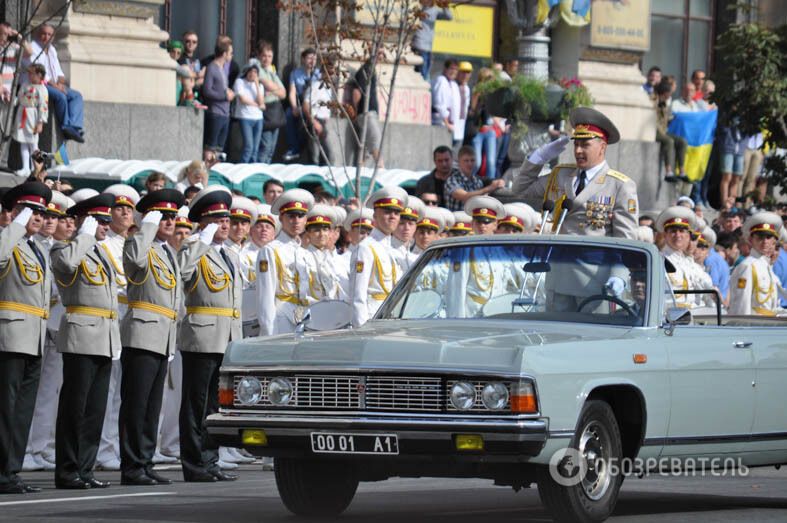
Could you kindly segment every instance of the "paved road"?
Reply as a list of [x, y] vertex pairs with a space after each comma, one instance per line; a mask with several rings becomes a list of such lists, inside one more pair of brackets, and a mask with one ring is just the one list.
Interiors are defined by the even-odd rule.
[[[39, 495], [0, 496], [0, 521], [53, 522], [198, 522], [267, 523], [296, 521], [284, 508], [277, 495], [273, 473], [261, 471], [259, 466], [251, 465], [242, 467], [239, 482], [206, 485], [181, 483], [178, 470], [166, 470], [164, 474], [178, 481], [173, 486], [148, 488], [114, 486], [108, 489], [79, 492], [54, 490], [51, 473], [38, 472], [25, 474], [27, 481], [46, 489]], [[613, 522], [779, 522], [787, 522], [787, 468], [780, 471], [772, 469], [753, 469], [748, 477], [726, 478], [632, 478], [626, 480]], [[548, 522], [549, 518], [541, 506], [535, 489], [513, 492], [510, 488], [494, 487], [491, 482], [476, 480], [395, 479], [383, 482], [362, 484], [350, 509], [338, 520], [350, 523], [373, 521], [377, 523], [453, 523], [491, 521], [495, 523]], [[99, 479], [117, 479], [117, 473], [98, 472]]]

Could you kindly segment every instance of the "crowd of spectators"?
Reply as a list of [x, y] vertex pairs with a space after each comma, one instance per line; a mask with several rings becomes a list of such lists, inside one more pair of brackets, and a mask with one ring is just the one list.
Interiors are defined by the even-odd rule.
[[657, 122], [657, 140], [660, 145], [660, 167], [664, 169], [664, 181], [681, 183], [680, 191], [693, 199], [699, 207], [711, 208], [708, 194], [712, 173], [716, 171], [721, 173], [718, 186], [718, 207], [723, 211], [728, 210], [740, 202], [746, 207], [755, 207], [765, 200], [768, 182], [762, 174], [763, 156], [763, 133], [747, 136], [741, 133], [734, 120], [728, 125], [717, 127], [713, 146], [715, 150], [706, 170], [701, 180], [692, 183], [686, 178], [685, 167], [687, 143], [684, 137], [670, 133], [668, 129], [670, 122], [677, 113], [726, 110], [717, 106], [713, 99], [716, 86], [703, 70], [694, 70], [690, 79], [681, 86], [680, 96], [675, 97], [676, 81], [675, 76], [663, 75], [660, 67], [651, 67], [647, 74], [647, 80], [642, 87], [655, 103]]

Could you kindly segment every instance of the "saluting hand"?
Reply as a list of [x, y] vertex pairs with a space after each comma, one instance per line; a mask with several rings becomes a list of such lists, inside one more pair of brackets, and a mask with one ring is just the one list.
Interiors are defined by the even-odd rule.
[[211, 245], [213, 241], [214, 236], [218, 228], [218, 224], [212, 222], [199, 232], [199, 240], [206, 245]]
[[152, 223], [158, 226], [162, 219], [163, 215], [160, 211], [154, 211], [147, 212], [142, 220], [142, 224], [148, 223]]
[[543, 165], [558, 157], [566, 147], [570, 139], [569, 137], [564, 135], [557, 139], [540, 147], [527, 158], [529, 162], [536, 165]]
[[77, 234], [86, 234], [91, 236], [95, 236], [98, 226], [98, 222], [95, 218], [91, 216], [87, 216], [84, 220]]

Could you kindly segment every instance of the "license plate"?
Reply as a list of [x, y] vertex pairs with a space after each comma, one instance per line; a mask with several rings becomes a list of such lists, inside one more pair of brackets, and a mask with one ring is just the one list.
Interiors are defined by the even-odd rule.
[[312, 452], [317, 453], [340, 454], [394, 455], [399, 455], [397, 435], [392, 434], [361, 434], [331, 433], [313, 432], [311, 436]]

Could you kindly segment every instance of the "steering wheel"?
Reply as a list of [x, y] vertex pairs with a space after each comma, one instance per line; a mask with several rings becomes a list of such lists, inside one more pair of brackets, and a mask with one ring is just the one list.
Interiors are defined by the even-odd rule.
[[580, 312], [590, 303], [597, 301], [606, 301], [617, 304], [625, 311], [627, 315], [633, 318], [638, 316], [628, 304], [615, 296], [603, 294], [596, 295], [593, 295], [586, 298], [581, 302], [579, 304], [576, 312]]

